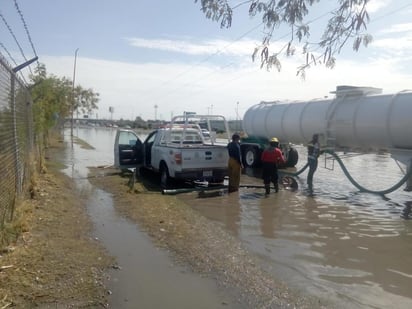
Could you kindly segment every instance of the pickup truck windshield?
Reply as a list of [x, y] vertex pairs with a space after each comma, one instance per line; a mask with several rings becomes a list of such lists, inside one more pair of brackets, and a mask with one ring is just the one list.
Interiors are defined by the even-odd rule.
[[182, 130], [172, 130], [169, 134], [165, 134], [163, 137], [162, 142], [182, 143], [182, 138], [184, 138], [183, 141], [184, 144], [193, 144], [191, 143], [198, 144], [203, 143], [202, 139], [199, 132], [196, 130], [186, 130], [184, 135]]

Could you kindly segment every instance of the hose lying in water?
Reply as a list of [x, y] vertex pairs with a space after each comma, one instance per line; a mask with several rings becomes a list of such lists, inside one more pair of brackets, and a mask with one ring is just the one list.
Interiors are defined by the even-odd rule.
[[375, 194], [384, 195], [392, 192], [396, 190], [402, 186], [408, 179], [411, 175], [412, 173], [412, 169], [410, 168], [400, 181], [391, 187], [387, 189], [383, 190], [371, 190], [364, 187], [354, 180], [354, 179], [350, 174], [342, 161], [336, 153], [328, 150], [329, 151], [324, 151], [326, 152], [333, 156], [339, 164], [341, 168], [345, 175], [352, 184], [362, 192], [372, 193]]
[[190, 192], [199, 191], [199, 192], [204, 191], [216, 190], [227, 189], [227, 186], [225, 186], [221, 185], [223, 186], [204, 187], [185, 188], [171, 189], [162, 189], [162, 194], [165, 195], [174, 195], [182, 193], [186, 193]]
[[[334, 159], [336, 159], [345, 175], [348, 179], [356, 188], [362, 192], [384, 195], [392, 192], [400, 188], [408, 179], [412, 174], [412, 168], [404, 175], [400, 181], [391, 187], [387, 189], [383, 190], [371, 190], [366, 188], [361, 185], [352, 177], [342, 161], [338, 155], [334, 151], [326, 150], [325, 152], [333, 156]], [[297, 176], [304, 172], [307, 167], [308, 169], [308, 162], [306, 165], [302, 167], [303, 168], [296, 172], [280, 171], [279, 170], [279, 174], [284, 174], [292, 176]]]
[[[209, 191], [223, 190], [228, 189], [228, 186], [224, 185], [220, 185], [222, 186], [202, 187], [185, 188], [171, 189], [162, 189], [162, 194], [165, 195], [176, 195], [182, 193], [196, 192], [196, 191], [200, 192]], [[245, 184], [241, 184], [240, 183], [239, 188], [260, 188], [264, 189], [266, 187], [263, 185]], [[274, 189], [273, 185], [271, 188]]]

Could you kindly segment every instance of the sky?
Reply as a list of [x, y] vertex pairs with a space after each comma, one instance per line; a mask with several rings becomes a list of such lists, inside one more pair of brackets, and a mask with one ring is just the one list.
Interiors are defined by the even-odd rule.
[[[367, 48], [361, 47], [358, 53], [352, 50], [350, 41], [337, 56], [336, 66], [332, 69], [317, 65], [307, 70], [305, 81], [295, 74], [304, 60], [299, 52], [293, 57], [280, 56], [282, 71], [261, 69], [259, 60], [252, 62], [252, 54], [263, 38], [263, 28], [259, 15], [252, 18], [248, 15], [246, 4], [235, 9], [231, 28], [221, 28], [219, 23], [206, 19], [199, 4], [191, 0], [69, 0], [0, 0], [0, 53], [13, 67], [37, 56], [39, 62], [46, 65], [47, 72], [58, 77], [66, 77], [85, 88], [91, 88], [100, 95], [99, 109], [91, 114], [90, 118], [134, 120], [138, 115], [144, 119], [168, 120], [187, 111], [201, 114], [220, 114], [230, 120], [241, 119], [248, 108], [262, 101], [290, 101], [332, 97], [337, 85], [365, 86], [382, 88], [384, 93], [393, 93], [412, 88], [412, 1], [400, 0], [371, 0], [368, 5], [370, 19], [367, 32], [373, 36], [373, 41]], [[312, 41], [318, 41], [329, 17], [328, 13], [338, 1], [328, 0], [314, 5], [309, 16]], [[275, 30], [271, 44], [271, 51], [280, 50], [290, 35], [290, 29], [282, 26]], [[27, 77], [36, 67], [36, 61], [22, 71], [22, 75]], [[229, 2], [235, 5], [246, 1], [234, 0]]]

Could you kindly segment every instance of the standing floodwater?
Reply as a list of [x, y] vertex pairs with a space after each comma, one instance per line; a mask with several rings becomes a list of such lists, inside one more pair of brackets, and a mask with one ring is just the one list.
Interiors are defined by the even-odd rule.
[[[319, 167], [314, 178], [314, 197], [308, 197], [304, 192], [306, 185], [306, 171], [298, 179], [300, 190], [296, 192], [282, 190], [277, 194], [271, 194], [268, 198], [264, 198], [264, 189], [241, 189], [239, 194], [203, 199], [194, 194], [180, 195], [183, 199], [208, 218], [221, 222], [225, 227], [242, 240], [247, 247], [259, 257], [266, 270], [295, 288], [329, 299], [344, 308], [412, 308], [412, 222], [401, 217], [407, 212], [406, 202], [412, 199], [412, 194], [399, 190], [385, 197], [377, 195], [357, 192], [336, 164], [333, 171], [323, 168], [322, 156], [319, 160]], [[403, 176], [395, 162], [387, 155], [366, 155], [352, 158], [344, 162], [352, 174], [362, 185], [375, 190], [386, 189], [395, 183]], [[257, 184], [262, 182], [259, 178], [243, 175], [241, 182], [245, 184]], [[300, 157], [304, 158], [299, 167], [305, 164], [305, 148], [300, 150]], [[331, 162], [325, 162], [330, 168]]]
[[[336, 163], [326, 162], [328, 169], [324, 168], [325, 163], [320, 156], [318, 169], [314, 177], [314, 198], [304, 194], [306, 171], [298, 178], [299, 190], [295, 192], [281, 190], [265, 198], [263, 189], [241, 188], [239, 192], [228, 195], [200, 198], [197, 192], [178, 195], [205, 217], [220, 223], [229, 231], [240, 239], [250, 252], [256, 256], [264, 269], [275, 277], [300, 290], [329, 299], [343, 308], [412, 308], [412, 222], [401, 217], [406, 209], [405, 203], [412, 199], [412, 194], [400, 189], [384, 197], [358, 192], [346, 178]], [[397, 165], [388, 155], [369, 154], [345, 159], [345, 164], [355, 179], [367, 188], [381, 190], [390, 187], [403, 176]], [[83, 164], [74, 159], [68, 170], [75, 179], [77, 173], [87, 166], [113, 165], [113, 146], [115, 131], [104, 129], [92, 128], [75, 130], [75, 134], [94, 146], [96, 150], [82, 152], [78, 146], [74, 147], [75, 156], [81, 154]], [[261, 179], [252, 176], [251, 172], [247, 171], [248, 175], [242, 175], [241, 184], [262, 184]], [[112, 212], [110, 198], [103, 192], [98, 192], [97, 200], [104, 204], [109, 203], [107, 212]], [[117, 218], [116, 227], [131, 224], [125, 219]], [[305, 163], [305, 149], [299, 149], [301, 159], [298, 168]], [[126, 236], [134, 227], [128, 226], [125, 232]], [[113, 219], [116, 214], [108, 214]]]
[[69, 132], [65, 132], [65, 140], [68, 144], [67, 150], [62, 161], [69, 167], [63, 171], [74, 179], [78, 189], [87, 201], [87, 209], [95, 228], [94, 234], [102, 243], [116, 260], [116, 265], [110, 272], [109, 288], [110, 292], [109, 303], [111, 308], [127, 309], [144, 308], [226, 308], [235, 308], [232, 299], [211, 279], [203, 278], [178, 265], [174, 265], [168, 253], [155, 247], [150, 241], [149, 237], [140, 231], [136, 224], [121, 216], [115, 211], [111, 194], [96, 188], [92, 186], [87, 178], [89, 167], [113, 165], [113, 145], [116, 131], [111, 129], [95, 128], [84, 129], [76, 128], [74, 132], [74, 136], [86, 141], [96, 149], [81, 148], [81, 144], [71, 143], [72, 139]]

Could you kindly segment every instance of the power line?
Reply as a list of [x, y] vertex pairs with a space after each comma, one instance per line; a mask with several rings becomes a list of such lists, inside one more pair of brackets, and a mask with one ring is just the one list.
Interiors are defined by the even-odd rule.
[[[264, 23], [260, 23], [260, 24], [244, 34], [226, 46], [222, 49], [207, 57], [195, 65], [192, 66], [188, 69], [177, 75], [176, 78], [166, 81], [162, 85], [168, 84], [169, 82], [174, 81], [178, 78], [186, 74], [191, 71], [195, 67], [202, 63], [206, 62], [215, 56], [219, 54], [222, 50], [226, 49], [245, 36], [260, 27]], [[207, 74], [202, 77], [198, 78], [194, 81], [192, 81], [169, 91], [167, 94], [162, 95], [154, 100], [159, 100], [170, 95], [175, 92], [179, 89], [190, 85], [201, 80], [202, 80], [220, 70], [216, 70], [212, 72]], [[305, 23], [308, 25], [312, 24], [323, 18], [328, 15], [335, 11], [331, 10], [322, 14], [315, 18]], [[407, 7], [412, 5], [412, 4], [407, 4], [400, 8], [386, 14], [385, 15], [375, 19], [370, 22], [376, 21], [376, 20], [393, 14]], [[289, 32], [279, 37], [274, 40], [271, 40], [272, 43], [277, 42], [291, 35], [293, 31], [289, 31]], [[251, 1], [247, 0], [240, 3], [235, 6], [235, 8]], [[228, 83], [232, 82], [235, 80], [239, 79], [239, 77], [231, 79]], [[279, 50], [278, 54], [282, 52], [286, 46], [286, 45]], [[319, 47], [314, 50], [316, 51]], [[227, 67], [227, 65], [223, 67]]]
[[390, 12], [389, 12], [377, 17], [370, 21], [370, 23], [376, 22], [376, 21], [394, 14], [397, 13], [402, 10], [410, 6], [412, 6], [412, 3], [408, 3], [410, 4], [406, 4]]
[[[412, 3], [408, 3], [398, 8], [384, 14], [370, 20], [369, 24], [372, 24], [377, 21], [381, 19], [383, 19], [401, 11], [408, 7], [412, 6]], [[309, 61], [307, 65], [315, 64], [316, 62], [316, 60], [312, 59], [313, 60]], [[315, 52], [321, 48], [319, 45], [314, 51]], [[322, 54], [315, 59], [319, 59], [324, 56]]]
[[[170, 83], [192, 71], [195, 67], [199, 66], [199, 65], [208, 61], [212, 58], [219, 54], [224, 50], [225, 50], [232, 45], [254, 31], [262, 26], [263, 22], [260, 23], [260, 24], [254, 27], [241, 35], [231, 42], [207, 57], [202, 60], [191, 66], [186, 70], [183, 71], [172, 78], [168, 80], [164, 81], [164, 82], [154, 89], [152, 89], [157, 91], [158, 87], [162, 87]], [[170, 93], [169, 91], [169, 93], [165, 95], [161, 95], [157, 100], [169, 95]], [[180, 87], [173, 90], [172, 91], [174, 92], [180, 88]], [[206, 76], [207, 76], [213, 73], [214, 72], [206, 74]], [[200, 77], [197, 81], [201, 80], [201, 78]], [[228, 66], [227, 64], [225, 67]]]
[[[175, 76], [175, 77], [164, 82], [160, 86], [160, 87], [164, 86], [177, 79], [185, 75], [201, 64], [206, 62], [226, 49], [257, 29], [261, 27], [265, 23], [261, 22], [256, 26], [241, 35], [228, 44], [223, 47], [199, 62], [191, 66], [191, 67]], [[333, 11], [329, 11], [321, 15], [306, 23], [309, 24], [313, 23], [324, 17]], [[179, 87], [170, 91], [166, 94], [162, 95], [154, 100], [158, 100], [168, 96], [172, 93], [176, 91], [183, 86]], [[289, 31], [289, 32], [272, 41], [272, 42], [276, 42], [281, 40], [291, 35], [293, 31]], [[219, 70], [215, 70], [214, 72], [206, 74], [205, 76], [197, 79], [197, 82], [204, 79], [204, 77], [212, 74]], [[247, 0], [238, 4], [233, 8], [236, 8], [246, 3], [250, 2], [250, 0]], [[279, 54], [283, 49], [284, 49], [286, 45], [280, 50]], [[188, 85], [187, 82], [183, 87]], [[227, 67], [228, 65], [224, 66]]]

